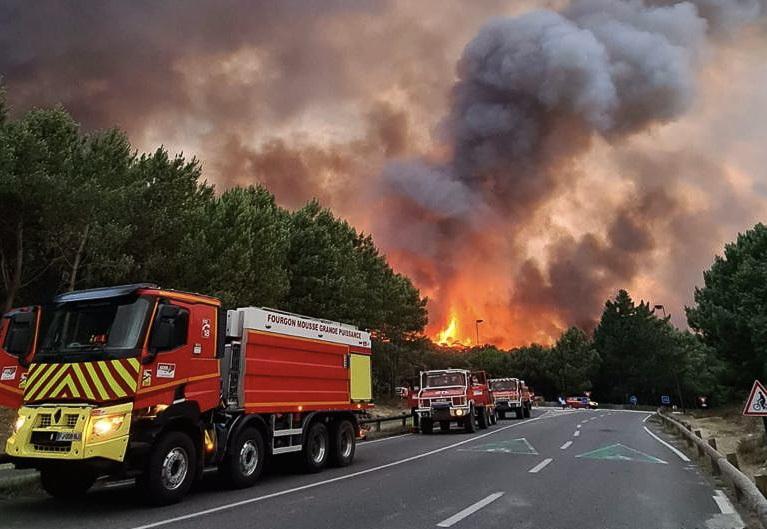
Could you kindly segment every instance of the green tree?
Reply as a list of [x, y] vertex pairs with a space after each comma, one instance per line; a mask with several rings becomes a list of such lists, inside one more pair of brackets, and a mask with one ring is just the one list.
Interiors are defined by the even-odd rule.
[[695, 289], [695, 306], [686, 308], [688, 323], [693, 330], [699, 333], [705, 343], [714, 349], [724, 364], [723, 384], [746, 390], [755, 378], [764, 378], [767, 373], [767, 227], [760, 223], [744, 233], [739, 234], [736, 241], [725, 246], [723, 256], [717, 256], [709, 270], [704, 273], [704, 287]]
[[565, 395], [579, 394], [584, 391], [592, 389], [592, 380], [598, 371], [600, 358], [588, 336], [580, 329], [576, 327], [571, 327], [562, 334], [550, 352], [551, 377], [556, 383], [558, 393]]

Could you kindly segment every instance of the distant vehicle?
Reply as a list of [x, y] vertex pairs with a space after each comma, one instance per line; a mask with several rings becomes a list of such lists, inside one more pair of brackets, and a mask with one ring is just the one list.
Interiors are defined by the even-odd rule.
[[499, 418], [505, 420], [507, 412], [514, 412], [517, 419], [525, 418], [530, 416], [532, 405], [532, 396], [529, 389], [522, 380], [515, 378], [498, 378], [489, 380], [490, 389], [492, 393], [494, 406]]
[[566, 398], [566, 407], [574, 409], [594, 409], [598, 408], [598, 403], [585, 396], [574, 396]]
[[482, 371], [474, 372], [461, 369], [446, 369], [420, 372], [420, 389], [417, 394], [418, 406], [415, 411], [418, 420], [420, 433], [432, 434], [434, 422], [439, 422], [441, 431], [449, 430], [451, 423], [456, 423], [470, 433], [496, 423], [496, 416], [487, 382], [486, 374]]

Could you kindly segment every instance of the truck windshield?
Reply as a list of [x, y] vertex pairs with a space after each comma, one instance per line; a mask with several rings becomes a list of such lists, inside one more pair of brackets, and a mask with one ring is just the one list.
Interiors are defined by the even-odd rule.
[[58, 361], [79, 361], [110, 358], [123, 358], [137, 354], [139, 347], [139, 341], [151, 304], [149, 299], [130, 297], [88, 302], [66, 303], [55, 308], [48, 314], [49, 318], [36, 359], [43, 362]]
[[509, 380], [499, 380], [491, 382], [491, 389], [495, 391], [512, 391], [516, 390], [516, 382]]
[[466, 386], [465, 377], [464, 373], [440, 373], [436, 374], [426, 374], [426, 387]]

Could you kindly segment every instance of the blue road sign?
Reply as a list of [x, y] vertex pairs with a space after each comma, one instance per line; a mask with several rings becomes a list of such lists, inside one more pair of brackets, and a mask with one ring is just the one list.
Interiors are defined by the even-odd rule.
[[661, 398], [661, 404], [664, 405], [669, 405], [671, 404], [671, 400], [670, 396], [666, 395], [662, 395]]
[[631, 397], [630, 395], [629, 401], [632, 406], [636, 406], [638, 402], [637, 396], [633, 395]]

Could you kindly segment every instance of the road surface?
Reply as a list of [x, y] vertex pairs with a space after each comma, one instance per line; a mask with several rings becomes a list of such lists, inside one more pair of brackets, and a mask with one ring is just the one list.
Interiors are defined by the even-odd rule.
[[448, 527], [464, 528], [617, 529], [699, 529], [741, 527], [740, 518], [725, 495], [650, 421], [644, 422], [649, 413], [599, 410], [593, 411], [534, 410], [532, 419], [503, 421], [491, 428], [471, 435], [456, 431], [431, 435], [406, 435], [359, 444], [354, 465], [307, 476], [278, 458], [254, 488], [236, 491], [220, 489], [215, 473], [210, 473], [182, 504], [160, 508], [144, 508], [131, 487], [102, 487], [76, 503], [62, 503], [38, 494], [0, 501], [0, 526], [4, 529], [118, 529], [181, 528], [272, 529], [328, 528], [403, 529]]

